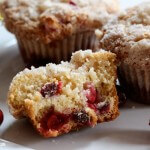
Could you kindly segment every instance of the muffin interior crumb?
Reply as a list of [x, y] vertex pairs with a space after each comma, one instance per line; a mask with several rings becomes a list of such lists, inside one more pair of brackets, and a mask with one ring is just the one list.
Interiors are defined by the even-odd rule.
[[[57, 120], [60, 116], [64, 118], [70, 118], [70, 113], [72, 119], [72, 114], [76, 114], [76, 112], [81, 112], [83, 118], [88, 114], [92, 114], [93, 118], [89, 118], [92, 123], [95, 117], [100, 122], [105, 119], [111, 118], [112, 114], [117, 114], [118, 112], [114, 108], [117, 104], [117, 99], [115, 87], [116, 74], [115, 55], [111, 53], [103, 51], [94, 53], [90, 50], [76, 52], [72, 57], [71, 62], [63, 62], [58, 65], [53, 64], [49, 64], [45, 67], [26, 69], [22, 72], [21, 72], [14, 78], [10, 87], [9, 96], [9, 105], [14, 116], [19, 117], [29, 117], [33, 121], [36, 126], [45, 126], [41, 121], [45, 115], [50, 113], [52, 117], [55, 111], [57, 115]], [[85, 118], [85, 123], [87, 123], [88, 118]], [[56, 120], [56, 116], [50, 118]], [[49, 126], [52, 127], [51, 120]], [[62, 120], [60, 124], [65, 122]], [[62, 129], [63, 128], [58, 125], [57, 126]]]

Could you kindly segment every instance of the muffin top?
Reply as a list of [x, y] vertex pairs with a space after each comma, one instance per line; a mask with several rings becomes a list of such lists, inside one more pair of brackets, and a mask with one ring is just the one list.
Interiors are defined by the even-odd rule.
[[145, 69], [145, 68], [150, 69], [150, 2], [146, 2], [148, 3], [143, 3], [139, 5], [129, 9], [121, 13], [116, 17], [111, 20], [104, 28], [102, 34], [101, 32], [97, 32], [97, 36], [99, 37], [100, 41], [100, 47], [104, 48], [113, 52], [117, 54], [118, 58], [122, 61], [134, 66]]
[[[117, 0], [5, 0], [1, 5], [1, 9], [7, 29], [15, 34], [24, 33], [26, 37], [31, 39], [31, 37], [42, 40], [47, 43], [51, 42], [52, 40], [56, 40], [61, 39], [65, 36], [78, 32], [94, 30], [95, 28], [102, 27], [107, 21], [110, 17], [110, 14], [116, 12], [118, 9], [118, 4]], [[25, 33], [30, 33], [30, 34]]]

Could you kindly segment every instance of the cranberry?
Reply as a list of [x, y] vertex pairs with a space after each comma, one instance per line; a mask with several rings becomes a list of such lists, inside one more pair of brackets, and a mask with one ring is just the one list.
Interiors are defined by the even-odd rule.
[[90, 121], [89, 115], [84, 111], [80, 111], [82, 112], [75, 112], [73, 115], [73, 120], [77, 123], [83, 125], [87, 125], [91, 122]]
[[87, 99], [88, 99], [87, 104], [88, 102], [88, 107], [89, 107], [95, 111], [95, 112], [99, 112], [101, 114], [108, 113], [110, 109], [110, 105], [111, 104], [107, 103], [102, 107], [98, 108], [98, 104], [102, 102], [103, 102], [103, 100], [101, 96], [101, 95], [94, 86], [94, 84], [90, 82], [88, 82], [84, 84], [84, 89], [83, 93], [84, 92]]
[[49, 117], [49, 118], [47, 122], [47, 126], [49, 129], [53, 129], [57, 128], [57, 127], [59, 124], [59, 120], [57, 116], [53, 114]]
[[95, 111], [96, 113], [97, 109], [96, 106], [97, 105], [93, 104], [88, 103], [88, 107], [89, 107]]
[[76, 6], [76, 2], [75, 4], [74, 2], [70, 0], [69, 3], [71, 5]]
[[88, 82], [84, 84], [84, 88], [85, 90], [84, 91], [85, 95], [88, 100], [88, 103], [94, 103], [96, 99], [96, 94], [97, 96], [96, 91], [96, 89], [93, 84], [94, 83]]
[[99, 108], [100, 115], [101, 114], [108, 113], [110, 110], [110, 104], [108, 103], [106, 103], [103, 107]]
[[46, 96], [50, 97], [58, 94], [61, 93], [62, 87], [62, 83], [60, 80], [57, 85], [55, 82], [51, 83], [46, 83], [41, 89], [41, 93], [43, 97], [47, 97]]
[[0, 110], [0, 126], [2, 124], [3, 120], [4, 119], [2, 110]]
[[63, 84], [62, 83], [60, 80], [58, 83], [58, 86], [57, 93], [61, 93]]
[[48, 129], [51, 129], [54, 130], [52, 129], [57, 130], [60, 128], [66, 123], [68, 119], [66, 118], [68, 118], [67, 115], [62, 114], [58, 113], [53, 113], [55, 114], [52, 114], [49, 118], [47, 122], [47, 125]]
[[40, 124], [41, 122], [41, 127], [46, 131], [50, 130], [48, 129], [54, 130], [58, 130], [65, 124], [69, 121], [70, 116], [68, 115], [57, 112], [55, 112], [53, 106], [49, 111], [49, 112], [45, 114], [45, 116], [41, 119]]
[[124, 92], [124, 90], [121, 86], [117, 85], [116, 86], [119, 100], [119, 105], [120, 107], [125, 105], [125, 104], [127, 100], [126, 96]]

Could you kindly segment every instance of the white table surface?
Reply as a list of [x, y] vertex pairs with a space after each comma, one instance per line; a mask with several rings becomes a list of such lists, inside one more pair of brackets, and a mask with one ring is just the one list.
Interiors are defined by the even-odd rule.
[[[150, 150], [150, 126], [148, 125], [150, 117], [150, 106], [148, 106], [130, 101], [128, 101], [125, 107], [120, 110], [121, 114], [115, 121], [107, 123], [100, 124], [96, 127], [92, 129], [87, 128], [78, 132], [73, 132], [66, 135], [61, 136], [57, 138], [45, 139], [38, 135], [34, 130], [27, 120], [23, 120], [19, 121], [14, 119], [10, 114], [6, 103], [8, 87], [14, 75], [23, 69], [24, 65], [20, 56], [14, 36], [7, 32], [3, 26], [0, 26], [0, 108], [4, 113], [4, 121], [0, 129], [0, 138], [25, 146], [39, 150], [49, 150], [47, 149], [56, 150], [62, 150], [60, 149], [69, 150], [99, 150], [103, 149], [110, 150]], [[145, 0], [121, 0], [121, 9], [135, 5]], [[4, 141], [0, 141], [0, 150], [19, 149], [24, 149], [8, 143]], [[8, 145], [8, 147], [5, 146]]]

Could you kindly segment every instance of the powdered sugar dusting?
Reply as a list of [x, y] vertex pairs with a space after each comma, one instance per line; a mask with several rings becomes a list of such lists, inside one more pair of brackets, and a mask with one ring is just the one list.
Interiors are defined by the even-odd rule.
[[[4, 2], [2, 5], [2, 11], [3, 11], [9, 15], [9, 17], [17, 21], [22, 21], [22, 23], [32, 25], [32, 24], [34, 21], [38, 22], [40, 16], [44, 16], [45, 13], [46, 15], [48, 14], [44, 12], [49, 12], [49, 15], [53, 15], [52, 14], [57, 17], [58, 17], [58, 14], [63, 16], [65, 14], [62, 12], [66, 12], [68, 16], [73, 16], [71, 15], [79, 16], [80, 18], [81, 12], [87, 15], [92, 17], [99, 18], [98, 16], [100, 15], [101, 16], [103, 12], [105, 17], [107, 13], [107, 18], [108, 16], [107, 9], [110, 11], [109, 7], [113, 4], [117, 6], [118, 6], [116, 0], [109, 0], [109, 4], [103, 0], [72, 0], [72, 4], [73, 3], [76, 5], [71, 5], [69, 0], [23, 0], [4, 0]], [[111, 12], [115, 12], [119, 9], [117, 7], [113, 7], [114, 11], [113, 9]], [[95, 9], [95, 8], [99, 8], [100, 9]], [[100, 21], [103, 22], [103, 20]], [[89, 10], [91, 9], [92, 11]]]
[[142, 66], [148, 68], [149, 68], [150, 64], [150, 61], [147, 59], [150, 58], [150, 8], [150, 4], [149, 2], [147, 3], [143, 3], [140, 5], [129, 9], [121, 13], [116, 17], [111, 20], [104, 28], [105, 32], [104, 35], [100, 36], [97, 34], [100, 40], [100, 47], [104, 48], [105, 49], [110, 50], [118, 55], [119, 58], [124, 59], [128, 63], [130, 63], [137, 66]]

